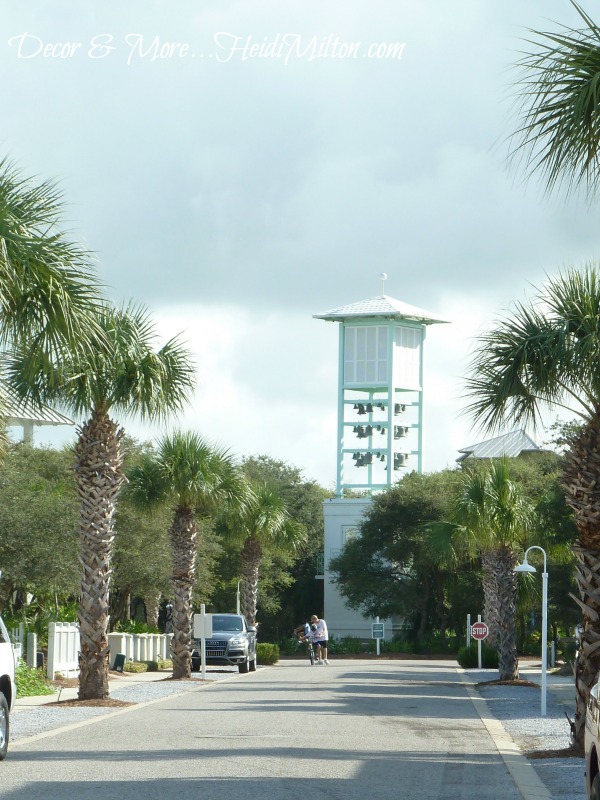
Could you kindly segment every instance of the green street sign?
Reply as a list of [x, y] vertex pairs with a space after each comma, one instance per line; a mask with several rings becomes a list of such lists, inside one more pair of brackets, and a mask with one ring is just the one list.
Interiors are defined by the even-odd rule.
[[372, 639], [384, 639], [384, 623], [372, 623]]

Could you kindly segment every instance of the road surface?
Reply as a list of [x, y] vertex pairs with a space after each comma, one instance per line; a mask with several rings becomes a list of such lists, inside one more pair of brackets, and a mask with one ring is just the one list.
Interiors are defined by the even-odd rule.
[[6, 761], [0, 764], [0, 800], [129, 800], [136, 798], [151, 800], [326, 800], [449, 800], [510, 800], [522, 798], [455, 667], [447, 662], [374, 661], [357, 659], [332, 661], [330, 666], [310, 666], [307, 661], [288, 661], [160, 701], [138, 706], [21, 742], [15, 742]]

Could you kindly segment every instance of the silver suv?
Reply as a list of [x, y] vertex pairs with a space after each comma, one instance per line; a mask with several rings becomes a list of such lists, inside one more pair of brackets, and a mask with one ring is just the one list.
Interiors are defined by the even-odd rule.
[[4, 759], [7, 754], [9, 735], [9, 715], [14, 703], [16, 696], [15, 673], [15, 660], [14, 651], [6, 627], [0, 617], [0, 760]]
[[[212, 614], [212, 623], [213, 633], [211, 638], [205, 640], [207, 665], [237, 665], [240, 673], [245, 673], [256, 670], [256, 628], [248, 625], [244, 616], [236, 614]], [[200, 669], [201, 663], [201, 641], [196, 639], [192, 653], [192, 669], [196, 671]]]

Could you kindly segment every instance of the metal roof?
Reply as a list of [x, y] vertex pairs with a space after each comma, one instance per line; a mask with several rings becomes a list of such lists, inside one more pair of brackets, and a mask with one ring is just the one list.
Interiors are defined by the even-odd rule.
[[335, 321], [343, 321], [350, 318], [384, 317], [390, 319], [418, 321], [425, 324], [440, 323], [448, 323], [449, 321], [423, 309], [408, 304], [386, 295], [379, 296], [340, 307], [321, 314], [313, 315], [314, 318]]
[[0, 384], [0, 401], [3, 406], [2, 410], [8, 426], [21, 425], [25, 423], [32, 423], [39, 426], [50, 425], [75, 425], [74, 421], [46, 406], [39, 408], [25, 401], [20, 400], [14, 391], [5, 384]]
[[541, 451], [541, 449], [529, 435], [524, 430], [520, 429], [458, 450], [462, 455], [456, 460], [460, 462], [470, 457], [479, 458], [498, 458], [504, 456], [511, 457], [515, 457], [524, 452]]

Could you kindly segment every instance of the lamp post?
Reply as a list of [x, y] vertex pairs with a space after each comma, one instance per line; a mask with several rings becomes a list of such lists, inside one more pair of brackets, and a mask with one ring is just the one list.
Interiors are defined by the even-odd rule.
[[240, 585], [242, 581], [240, 579], [237, 584], [236, 603], [236, 612], [239, 616], [241, 613], [241, 604]]
[[534, 549], [539, 550], [543, 554], [544, 562], [542, 577], [542, 668], [541, 691], [541, 716], [546, 716], [547, 657], [547, 617], [548, 595], [548, 579], [546, 555], [545, 550], [541, 547], [533, 545], [526, 550], [522, 564], [516, 566], [514, 570], [516, 572], [535, 573], [537, 570], [528, 563], [527, 557], [530, 551]]

